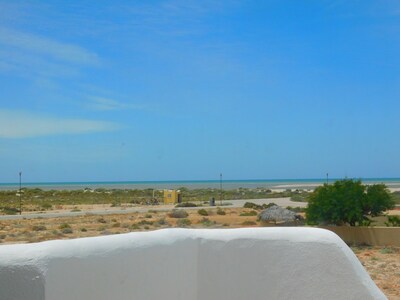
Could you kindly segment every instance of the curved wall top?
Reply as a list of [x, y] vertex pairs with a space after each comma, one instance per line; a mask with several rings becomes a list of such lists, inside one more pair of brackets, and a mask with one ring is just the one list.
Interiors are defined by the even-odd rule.
[[244, 229], [167, 229], [150, 232], [142, 232], [82, 239], [52, 241], [33, 244], [7, 245], [0, 246], [0, 300], [71, 300], [75, 299], [96, 300], [108, 299], [119, 300], [125, 299], [154, 300], [162, 299], [171, 300], [237, 300], [267, 298], [265, 299], [387, 299], [371, 279], [353, 253], [341, 239], [330, 231], [312, 228], [248, 228]]

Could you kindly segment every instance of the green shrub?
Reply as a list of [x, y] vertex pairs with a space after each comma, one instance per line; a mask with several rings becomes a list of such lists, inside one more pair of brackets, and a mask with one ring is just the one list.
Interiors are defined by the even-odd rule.
[[34, 225], [33, 227], [32, 225], [32, 230], [35, 231], [43, 231], [47, 230], [46, 226], [42, 225]]
[[169, 217], [174, 218], [184, 218], [188, 217], [188, 213], [184, 210], [173, 210], [173, 211], [169, 213]]
[[226, 213], [223, 209], [219, 208], [217, 210], [217, 214], [220, 215], [226, 215]]
[[258, 214], [258, 212], [254, 210], [246, 212], [243, 212], [239, 215], [241, 216], [257, 216]]
[[152, 218], [152, 215], [151, 214], [147, 214], [143, 217], [148, 218]]
[[60, 231], [64, 234], [72, 234], [73, 232], [72, 228], [65, 228]]
[[136, 224], [140, 225], [153, 225], [154, 222], [145, 220], [142, 220]]
[[177, 222], [177, 226], [180, 227], [186, 227], [191, 225], [191, 221], [190, 220], [186, 218], [181, 218], [183, 219], [179, 219]]
[[386, 254], [391, 254], [395, 253], [395, 249], [394, 251], [393, 248], [385, 247], [379, 251], [381, 252], [379, 253]]
[[169, 225], [165, 218], [161, 218], [157, 220], [154, 224], [154, 225], [158, 226]]
[[296, 195], [292, 195], [290, 199], [292, 200], [290, 201], [297, 202], [306, 202], [307, 200], [307, 195], [305, 196], [297, 194]]
[[305, 208], [301, 207], [295, 207], [287, 206], [286, 209], [287, 209], [294, 212], [298, 213], [301, 212], [305, 212]]
[[136, 230], [140, 229], [140, 226], [137, 224], [132, 224], [131, 227], [131, 229]]
[[247, 226], [252, 226], [258, 224], [256, 222], [247, 220], [243, 222], [242, 225]]
[[388, 221], [384, 223], [386, 224], [385, 225], [389, 227], [389, 226], [394, 227], [400, 227], [400, 217], [398, 216], [387, 216]]
[[105, 219], [102, 217], [101, 217], [96, 220], [100, 223], [104, 223], [103, 224], [107, 223]]
[[175, 206], [175, 207], [179, 208], [180, 207], [196, 207], [198, 206], [194, 203], [188, 202], [182, 202], [184, 203], [180, 203]]
[[80, 231], [83, 232], [87, 232], [87, 229], [85, 228], [81, 228]]
[[60, 230], [68, 228], [72, 228], [71, 227], [69, 224], [65, 223], [64, 223], [60, 225], [59, 228]]
[[52, 205], [51, 204], [46, 202], [47, 203], [42, 203], [41, 205], [41, 209], [45, 210], [53, 208], [52, 207]]
[[200, 209], [199, 211], [198, 209], [198, 214], [204, 216], [208, 216], [208, 212], [204, 209]]
[[307, 221], [310, 225], [323, 224], [347, 225], [354, 226], [360, 225], [371, 217], [376, 217], [386, 210], [394, 207], [395, 203], [386, 186], [382, 184], [364, 185], [360, 180], [346, 179], [336, 181], [332, 184], [325, 184], [317, 188], [309, 196], [308, 206], [306, 211]]
[[278, 205], [272, 202], [273, 203], [271, 203], [259, 205], [251, 202], [246, 202], [243, 207], [246, 208], [257, 210], [261, 210], [266, 209], [273, 206], [274, 206]]
[[106, 226], [103, 225], [103, 226], [98, 227], [97, 230], [100, 231], [105, 231], [106, 230]]
[[4, 214], [9, 215], [15, 215], [20, 213], [20, 210], [16, 208], [10, 207], [4, 207], [0, 209], [2, 210]]
[[243, 206], [244, 208], [255, 209], [262, 209], [262, 206], [260, 205], [258, 205], [252, 202], [246, 202]]
[[207, 218], [203, 217], [202, 220], [199, 221], [199, 223], [200, 223], [204, 226], [209, 227], [216, 224], [216, 222], [214, 221], [212, 221]]

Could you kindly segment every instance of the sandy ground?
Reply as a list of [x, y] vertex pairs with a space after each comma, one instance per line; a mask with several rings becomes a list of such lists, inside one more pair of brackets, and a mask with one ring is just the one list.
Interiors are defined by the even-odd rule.
[[[55, 209], [38, 212], [33, 212], [29, 211], [23, 212], [22, 216], [20, 215], [0, 215], [0, 220], [14, 219], [33, 218], [41, 217], [44, 218], [65, 217], [80, 216], [86, 215], [88, 213], [99, 215], [110, 214], [124, 214], [136, 212], [145, 212], [150, 209], [157, 211], [170, 211], [175, 206], [171, 205], [140, 206], [136, 206], [129, 204], [123, 204], [117, 207], [114, 207], [110, 204], [97, 204], [95, 205], [66, 205], [55, 207]], [[237, 208], [242, 207], [247, 202], [255, 203], [260, 205], [265, 204], [274, 203], [283, 207], [291, 206], [292, 207], [307, 207], [307, 202], [295, 202], [290, 200], [290, 198], [269, 198], [267, 199], [249, 199], [229, 200], [217, 201], [216, 205], [222, 204], [223, 207], [228, 207]], [[193, 208], [184, 208], [188, 210], [199, 209], [195, 207]], [[209, 206], [201, 206], [204, 208], [212, 208]]]
[[382, 290], [389, 299], [394, 300], [400, 300], [400, 247], [363, 247], [352, 247], [352, 249], [378, 287]]
[[[161, 208], [157, 207], [142, 207], [140, 211], [127, 212], [114, 214], [112, 209], [108, 214], [97, 215], [92, 213], [89, 208], [81, 215], [77, 216], [67, 215], [63, 217], [52, 217], [47, 214], [47, 218], [40, 217], [5, 220], [0, 220], [0, 244], [17, 243], [28, 243], [56, 239], [65, 239], [124, 233], [135, 231], [141, 231], [172, 227], [211, 228], [229, 228], [262, 226], [257, 220], [256, 212], [250, 209], [228, 206], [217, 208], [205, 208], [207, 216], [200, 215], [198, 211], [201, 208], [185, 209], [188, 214], [186, 218], [181, 219], [169, 217], [172, 207]], [[388, 248], [382, 247], [365, 247], [351, 247], [354, 252], [360, 260], [372, 278], [390, 300], [400, 300], [400, 248], [392, 247]], [[277, 199], [267, 199], [278, 204]], [[253, 202], [264, 203], [261, 199]], [[237, 206], [244, 204], [238, 201]], [[101, 207], [101, 209], [108, 209], [108, 207]], [[288, 200], [282, 199], [283, 203]]]

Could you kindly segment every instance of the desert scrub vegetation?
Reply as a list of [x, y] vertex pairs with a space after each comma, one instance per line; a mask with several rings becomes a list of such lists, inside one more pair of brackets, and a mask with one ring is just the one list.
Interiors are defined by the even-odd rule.
[[[109, 204], [113, 207], [119, 207], [123, 204], [134, 205], [145, 205], [150, 203], [153, 198], [153, 189], [111, 189], [99, 188], [93, 189], [87, 188], [76, 190], [43, 190], [39, 188], [22, 188], [21, 192], [23, 204], [23, 211], [32, 210], [49, 210], [67, 205]], [[268, 189], [260, 188], [251, 189], [243, 188], [239, 188], [234, 190], [222, 190], [222, 199], [228, 199], [232, 200], [239, 199], [252, 199], [303, 196], [304, 192], [298, 191], [272, 192]], [[214, 198], [219, 199], [220, 191], [215, 189], [189, 189], [181, 187], [180, 189], [184, 202], [177, 205], [177, 207], [193, 207], [200, 206], [204, 203], [209, 203], [209, 199]], [[20, 199], [17, 189], [12, 190], [0, 190], [0, 209], [3, 214], [14, 214], [19, 213], [19, 203]], [[162, 202], [162, 193], [156, 191], [155, 196], [158, 201]], [[400, 193], [393, 196], [400, 201]]]
[[226, 215], [226, 212], [222, 209], [219, 207], [218, 207], [216, 212], [218, 216], [219, 215]]
[[66, 234], [71, 234], [73, 233], [73, 229], [71, 227], [68, 223], [61, 223], [63, 224], [59, 225], [59, 230], [60, 228], [61, 233]]
[[139, 226], [144, 225], [148, 226], [149, 225], [153, 225], [154, 223], [153, 221], [143, 220], [142, 220], [137, 223]]
[[268, 208], [272, 206], [276, 206], [278, 204], [272, 203], [259, 205], [252, 202], [246, 202], [243, 207], [246, 208], [257, 210], [263, 210]]
[[246, 226], [253, 226], [258, 224], [254, 221], [247, 220], [241, 223], [243, 224], [241, 225]]
[[380, 248], [380, 253], [383, 254], [392, 254], [396, 253], [396, 250], [394, 248], [390, 247], [385, 247], [381, 249]]
[[44, 225], [33, 225], [32, 228], [33, 231], [43, 231], [47, 230], [47, 227]]
[[188, 202], [182, 202], [184, 203], [179, 203], [174, 206], [178, 208], [183, 207], [197, 207], [198, 205], [194, 203]]
[[181, 218], [183, 219], [178, 219], [177, 222], [177, 227], [187, 227], [191, 225], [192, 223], [189, 219], [185, 218]]
[[303, 207], [296, 207], [288, 206], [285, 208], [289, 210], [297, 213], [301, 212], [305, 212], [306, 209]]
[[209, 215], [207, 211], [207, 210], [204, 209], [200, 209], [197, 211], [199, 215], [204, 216], [208, 216]]
[[67, 228], [71, 228], [71, 226], [67, 223], [63, 223], [59, 225], [59, 229], [61, 230]]
[[[61, 205], [101, 204], [111, 204], [111, 206], [119, 206], [123, 203], [142, 204], [146, 204], [147, 201], [152, 198], [153, 193], [153, 189], [102, 189], [104, 188], [92, 189], [88, 188], [77, 190], [43, 190], [39, 188], [22, 188], [21, 193], [24, 206], [34, 206], [43, 209], [50, 209], [54, 206]], [[19, 195], [17, 190], [2, 190], [0, 193], [0, 207], [8, 206], [15, 208], [19, 208]]]
[[208, 218], [204, 217], [199, 221], [199, 224], [202, 224], [203, 226], [208, 227], [212, 226], [216, 224], [216, 221], [213, 221]]
[[221, 198], [224, 199], [236, 200], [237, 199], [253, 199], [270, 198], [289, 197], [300, 192], [299, 190], [293, 191], [289, 190], [281, 192], [272, 192], [270, 189], [258, 187], [259, 188], [240, 188], [229, 190], [221, 190], [212, 188], [196, 189], [188, 189], [184, 187], [180, 187], [181, 194], [184, 201], [198, 203], [208, 203], [210, 199], [214, 197], [216, 200]]
[[258, 212], [254, 210], [249, 211], [240, 213], [240, 216], [257, 216], [258, 214]]
[[15, 215], [20, 213], [20, 210], [14, 207], [4, 206], [0, 208], [0, 210], [3, 214], [10, 215]]
[[157, 220], [154, 223], [155, 226], [169, 226], [169, 224], [166, 220], [165, 218], [161, 218]]
[[139, 230], [140, 228], [141, 227], [137, 224], [135, 223], [131, 225], [130, 229], [135, 230]]
[[388, 227], [400, 227], [400, 217], [398, 216], [387, 216], [387, 222], [385, 222], [385, 225]]
[[291, 201], [298, 202], [307, 202], [308, 200], [309, 194], [308, 192], [300, 191], [294, 191], [291, 197], [290, 196]]
[[51, 210], [52, 208], [52, 204], [48, 203], [49, 202], [45, 202], [41, 204], [40, 207], [42, 210]]
[[60, 231], [64, 234], [72, 234], [73, 232], [72, 228], [65, 228]]
[[101, 217], [97, 219], [97, 222], [105, 224], [106, 223], [108, 222], [102, 217]]
[[186, 218], [188, 217], [188, 213], [184, 210], [177, 210], [176, 209], [172, 210], [169, 214], [168, 213], [169, 217], [174, 218]]

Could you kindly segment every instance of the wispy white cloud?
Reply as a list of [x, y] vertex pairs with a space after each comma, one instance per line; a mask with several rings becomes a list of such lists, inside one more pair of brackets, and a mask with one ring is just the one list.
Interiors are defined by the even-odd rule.
[[32, 77], [36, 79], [38, 77], [64, 77], [75, 76], [79, 74], [78, 69], [68, 64], [53, 61], [37, 55], [33, 55], [28, 53], [16, 50], [14, 51], [8, 50], [0, 50], [0, 71], [5, 71], [12, 72], [18, 74], [22, 77]]
[[99, 66], [100, 60], [96, 54], [80, 46], [62, 42], [49, 38], [25, 32], [8, 29], [4, 26], [0, 26], [0, 71], [9, 75], [14, 75], [35, 80], [40, 77], [45, 80], [63, 77], [74, 77], [80, 74], [81, 68], [87, 66]]
[[26, 51], [35, 53], [46, 56], [49, 56], [54, 59], [70, 63], [87, 64], [98, 64], [99, 60], [96, 54], [89, 51], [79, 46], [61, 42], [41, 36], [23, 32], [4, 28], [0, 28], [0, 44]]
[[104, 111], [124, 110], [131, 109], [142, 109], [144, 105], [138, 105], [134, 104], [124, 103], [108, 98], [93, 96], [89, 96], [90, 102], [85, 105], [88, 108], [93, 110]]
[[9, 110], [0, 109], [0, 138], [23, 138], [55, 135], [78, 134], [112, 131], [118, 129], [120, 125], [110, 122], [82, 119], [74, 119], [50, 117], [30, 112]]

